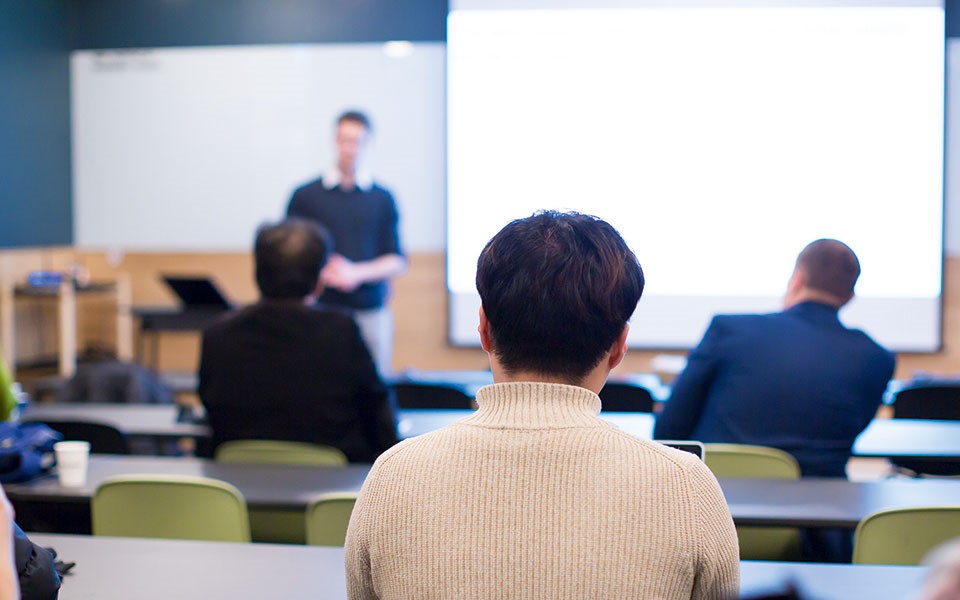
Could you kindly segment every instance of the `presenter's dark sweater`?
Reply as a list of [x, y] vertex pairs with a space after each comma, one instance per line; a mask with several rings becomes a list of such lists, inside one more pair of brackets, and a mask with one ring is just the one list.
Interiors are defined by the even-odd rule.
[[[374, 184], [368, 191], [355, 188], [345, 191], [340, 187], [326, 188], [321, 178], [298, 188], [294, 193], [287, 208], [287, 216], [314, 220], [328, 230], [333, 239], [333, 251], [354, 262], [371, 260], [384, 255], [395, 254], [402, 255], [398, 232], [398, 212], [392, 195], [385, 189]], [[347, 293], [328, 288], [319, 300], [320, 304], [358, 310], [367, 310], [379, 308], [384, 304], [389, 292], [387, 281], [363, 283], [357, 290]]]
[[232, 439], [271, 439], [297, 441], [335, 446], [343, 451], [351, 461], [371, 462], [384, 450], [397, 441], [396, 416], [392, 400], [379, 376], [355, 323], [350, 317], [331, 311], [319, 311], [295, 301], [266, 301], [245, 308], [204, 330], [199, 375], [199, 395], [206, 409], [213, 434], [213, 447]]

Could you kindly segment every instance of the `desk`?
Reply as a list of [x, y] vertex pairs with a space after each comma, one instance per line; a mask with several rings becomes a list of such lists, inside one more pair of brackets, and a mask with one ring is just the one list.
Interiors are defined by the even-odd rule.
[[[346, 598], [343, 548], [247, 544], [36, 534], [30, 538], [42, 545], [55, 548], [61, 559], [78, 563], [63, 582], [60, 600], [127, 600], [131, 598], [142, 600], [234, 600], [238, 598], [265, 598], [342, 600]], [[796, 581], [805, 593], [822, 600], [900, 600], [911, 597], [920, 586], [928, 569], [921, 567], [866, 565], [838, 565], [742, 561], [741, 568], [741, 594], [754, 594], [775, 587], [788, 579]]]
[[[950, 461], [960, 461], [960, 421], [945, 421], [877, 418], [873, 420], [864, 432], [856, 439], [853, 449], [853, 456], [881, 458], [926, 458]], [[408, 409], [400, 411], [399, 431], [402, 437], [411, 437], [432, 431], [470, 415], [473, 411], [456, 409]], [[639, 438], [651, 439], [655, 416], [648, 413], [601, 412], [600, 417], [611, 422], [624, 431]]]
[[[945, 421], [894, 419], [875, 419], [854, 443], [854, 455], [864, 457], [906, 458], [910, 457], [960, 461], [960, 421]], [[130, 435], [150, 437], [209, 437], [209, 426], [202, 424], [177, 423], [178, 407], [173, 405], [115, 404], [75, 404], [33, 403], [26, 408], [25, 417], [36, 420], [81, 419], [100, 421], [112, 424]], [[399, 430], [402, 437], [411, 437], [432, 431], [472, 414], [471, 410], [449, 409], [406, 409], [400, 411]], [[613, 423], [626, 432], [641, 438], [651, 439], [654, 417], [648, 413], [619, 413], [601, 413], [601, 417]]]
[[[77, 404], [33, 403], [27, 407], [24, 418], [41, 421], [52, 420], [87, 420], [108, 423], [131, 436], [166, 438], [192, 437], [200, 439], [210, 437], [210, 428], [205, 424], [177, 423], [179, 407], [172, 405], [142, 404]], [[926, 458], [960, 461], [960, 421], [935, 421], [904, 419], [874, 419], [853, 445], [854, 456], [892, 458]], [[406, 409], [400, 411], [399, 429], [401, 437], [411, 437], [431, 432], [472, 414], [471, 410], [447, 409]], [[648, 413], [600, 413], [601, 418], [608, 420], [627, 433], [645, 439], [651, 439], [654, 416]]]
[[211, 477], [232, 483], [242, 492], [251, 511], [272, 511], [302, 514], [309, 502], [319, 494], [334, 491], [359, 491], [371, 465], [360, 464], [341, 467], [311, 467], [268, 465], [222, 464], [211, 460], [186, 457], [156, 457], [125, 455], [91, 455], [87, 486], [76, 488], [61, 487], [55, 474], [48, 474], [27, 483], [3, 485], [16, 510], [17, 520], [25, 530], [90, 533], [90, 500], [98, 484], [108, 477], [135, 474], [163, 474]]
[[11, 371], [15, 371], [16, 356], [15, 311], [15, 299], [22, 298], [56, 301], [58, 317], [58, 371], [61, 376], [68, 377], [73, 374], [76, 367], [77, 341], [77, 312], [76, 301], [78, 296], [105, 295], [112, 297], [116, 305], [116, 348], [118, 359], [127, 360], [133, 359], [132, 344], [132, 328], [130, 312], [131, 294], [129, 279], [121, 276], [116, 282], [97, 282], [81, 287], [75, 287], [72, 281], [67, 280], [56, 286], [0, 285], [0, 328], [6, 361]]
[[209, 438], [210, 432], [208, 425], [177, 421], [181, 407], [177, 405], [149, 404], [104, 404], [82, 403], [30, 403], [24, 411], [20, 419], [49, 422], [76, 420], [98, 422], [112, 425], [132, 437], [167, 438], [179, 438], [188, 437], [198, 439]]
[[[157, 371], [159, 360], [159, 335], [163, 332], [200, 332], [208, 325], [230, 310], [223, 308], [191, 308], [183, 309], [148, 307], [134, 307], [132, 313], [140, 320], [137, 360], [143, 364], [149, 364]], [[147, 361], [144, 345], [148, 336], [151, 340], [150, 360]]]
[[[64, 531], [74, 533], [89, 533], [89, 501], [97, 485], [107, 477], [140, 473], [206, 476], [230, 482], [242, 492], [251, 509], [301, 511], [318, 494], [334, 491], [359, 491], [370, 467], [362, 464], [352, 464], [345, 467], [311, 467], [235, 464], [220, 464], [207, 459], [109, 455], [93, 455], [90, 461], [88, 485], [80, 488], [61, 488], [55, 475], [47, 475], [27, 483], [5, 485], [4, 489], [16, 508], [19, 521], [30, 518], [49, 525], [21, 522], [25, 529]], [[741, 525], [793, 526], [854, 528], [862, 518], [880, 509], [938, 504], [956, 504], [960, 499], [960, 481], [896, 479], [861, 482], [833, 479], [808, 478], [799, 480], [733, 479], [720, 479], [720, 484], [735, 522]], [[68, 519], [60, 513], [72, 512]]]

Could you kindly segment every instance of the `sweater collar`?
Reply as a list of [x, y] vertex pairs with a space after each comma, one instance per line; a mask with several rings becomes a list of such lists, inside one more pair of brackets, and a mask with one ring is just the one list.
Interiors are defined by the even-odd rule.
[[529, 382], [515, 382], [495, 384], [481, 388], [475, 396], [479, 409], [464, 421], [472, 425], [503, 428], [536, 429], [567, 427], [581, 425], [597, 425], [601, 406], [599, 396], [584, 388], [570, 385]]

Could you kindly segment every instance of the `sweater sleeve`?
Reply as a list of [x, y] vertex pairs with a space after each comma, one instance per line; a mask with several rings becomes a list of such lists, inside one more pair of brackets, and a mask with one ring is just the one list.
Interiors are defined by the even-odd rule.
[[699, 529], [699, 543], [697, 563], [697, 572], [691, 598], [722, 600], [739, 597], [739, 549], [737, 533], [727, 505], [717, 480], [705, 465], [698, 465], [691, 473], [690, 484], [696, 486], [695, 493], [698, 511]]

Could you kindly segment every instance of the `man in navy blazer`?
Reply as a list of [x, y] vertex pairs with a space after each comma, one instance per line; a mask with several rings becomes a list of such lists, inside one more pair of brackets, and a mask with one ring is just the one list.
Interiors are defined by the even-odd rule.
[[874, 417], [893, 371], [896, 357], [861, 331], [847, 328], [838, 319], [838, 310], [852, 299], [860, 268], [858, 258], [848, 246], [836, 240], [823, 239], [812, 242], [800, 253], [785, 296], [785, 311], [771, 314], [715, 316], [699, 345], [689, 354], [687, 366], [675, 382], [671, 396], [655, 423], [654, 438], [765, 445], [785, 450], [797, 458], [804, 476], [843, 477], [855, 438]]

